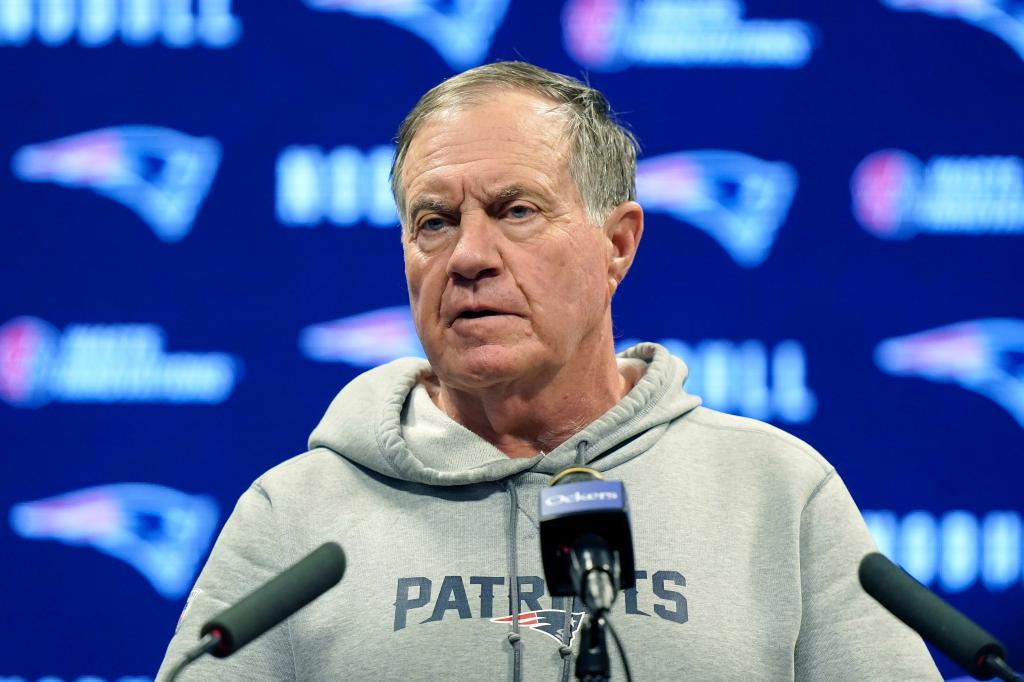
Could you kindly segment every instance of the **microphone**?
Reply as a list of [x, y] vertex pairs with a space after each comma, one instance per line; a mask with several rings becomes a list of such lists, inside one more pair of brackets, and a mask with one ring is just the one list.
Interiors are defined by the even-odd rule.
[[540, 493], [540, 540], [545, 577], [551, 596], [579, 596], [594, 616], [600, 616], [609, 610], [619, 591], [635, 587], [634, 555], [625, 490], [621, 481], [605, 480], [599, 472], [586, 467], [573, 467], [558, 473]]
[[344, 552], [337, 543], [327, 542], [233, 605], [206, 622], [200, 630], [201, 641], [174, 670], [168, 678], [170, 682], [190, 663], [206, 653], [222, 658], [234, 653], [317, 598], [340, 581], [345, 572], [346, 562]]
[[859, 579], [864, 590], [894, 615], [956, 662], [978, 680], [988, 680], [995, 676], [1008, 682], [1019, 682], [1020, 679], [1006, 663], [1006, 651], [1001, 642], [924, 586], [882, 554], [875, 552], [864, 556], [859, 567]]

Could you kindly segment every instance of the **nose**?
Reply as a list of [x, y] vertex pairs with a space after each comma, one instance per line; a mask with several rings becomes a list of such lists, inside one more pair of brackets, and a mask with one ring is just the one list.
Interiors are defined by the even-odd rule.
[[447, 266], [447, 273], [453, 281], [476, 281], [483, 278], [497, 276], [502, 269], [502, 259], [499, 244], [500, 234], [492, 219], [482, 211], [463, 212], [461, 217], [458, 240], [450, 256]]

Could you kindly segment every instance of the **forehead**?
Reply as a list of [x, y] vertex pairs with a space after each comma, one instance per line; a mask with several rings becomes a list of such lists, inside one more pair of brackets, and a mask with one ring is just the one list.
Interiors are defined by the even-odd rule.
[[420, 193], [447, 193], [495, 184], [507, 184], [510, 179], [516, 182], [550, 184], [559, 182], [566, 173], [567, 136], [565, 132], [565, 114], [556, 103], [531, 93], [519, 91], [494, 90], [483, 94], [478, 102], [439, 110], [427, 119], [410, 143], [402, 172], [402, 184], [407, 198]]

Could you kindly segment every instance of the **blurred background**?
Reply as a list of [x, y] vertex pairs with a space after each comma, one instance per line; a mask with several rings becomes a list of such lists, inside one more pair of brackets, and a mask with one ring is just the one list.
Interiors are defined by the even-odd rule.
[[[640, 339], [663, 342], [690, 364], [689, 388], [713, 408], [769, 421], [815, 445], [842, 473], [883, 551], [1006, 642], [1016, 667], [1024, 666], [1024, 560], [1021, 493], [1024, 470], [1024, 305], [1020, 264], [1024, 253], [1024, 4], [1010, 0], [882, 0], [810, 3], [781, 0], [305, 0], [0, 0], [0, 453], [0, 594], [4, 623], [0, 679], [7, 681], [141, 682], [152, 678], [196, 574], [237, 497], [264, 470], [305, 449], [305, 439], [336, 392], [364, 368], [420, 351], [408, 316], [396, 216], [387, 185], [394, 131], [421, 93], [455, 72], [496, 59], [522, 59], [588, 80], [606, 93], [643, 144], [637, 188], [649, 217], [640, 255], [617, 299], [615, 323], [622, 347]], [[963, 674], [939, 656], [946, 678]]]

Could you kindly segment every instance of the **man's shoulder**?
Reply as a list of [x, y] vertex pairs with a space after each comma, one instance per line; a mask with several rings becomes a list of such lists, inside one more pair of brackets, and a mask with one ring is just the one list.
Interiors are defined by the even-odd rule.
[[355, 492], [352, 486], [353, 481], [366, 478], [367, 470], [326, 447], [316, 447], [283, 461], [260, 475], [252, 484], [252, 488], [272, 500], [275, 496], [299, 494], [311, 498], [323, 494], [332, 495], [341, 490], [348, 490], [350, 494]]
[[689, 412], [678, 421], [699, 449], [718, 457], [726, 456], [748, 460], [751, 465], [759, 464], [779, 468], [804, 471], [807, 475], [821, 477], [831, 474], [834, 468], [817, 450], [799, 438], [773, 425], [754, 419], [720, 412], [701, 406]]

